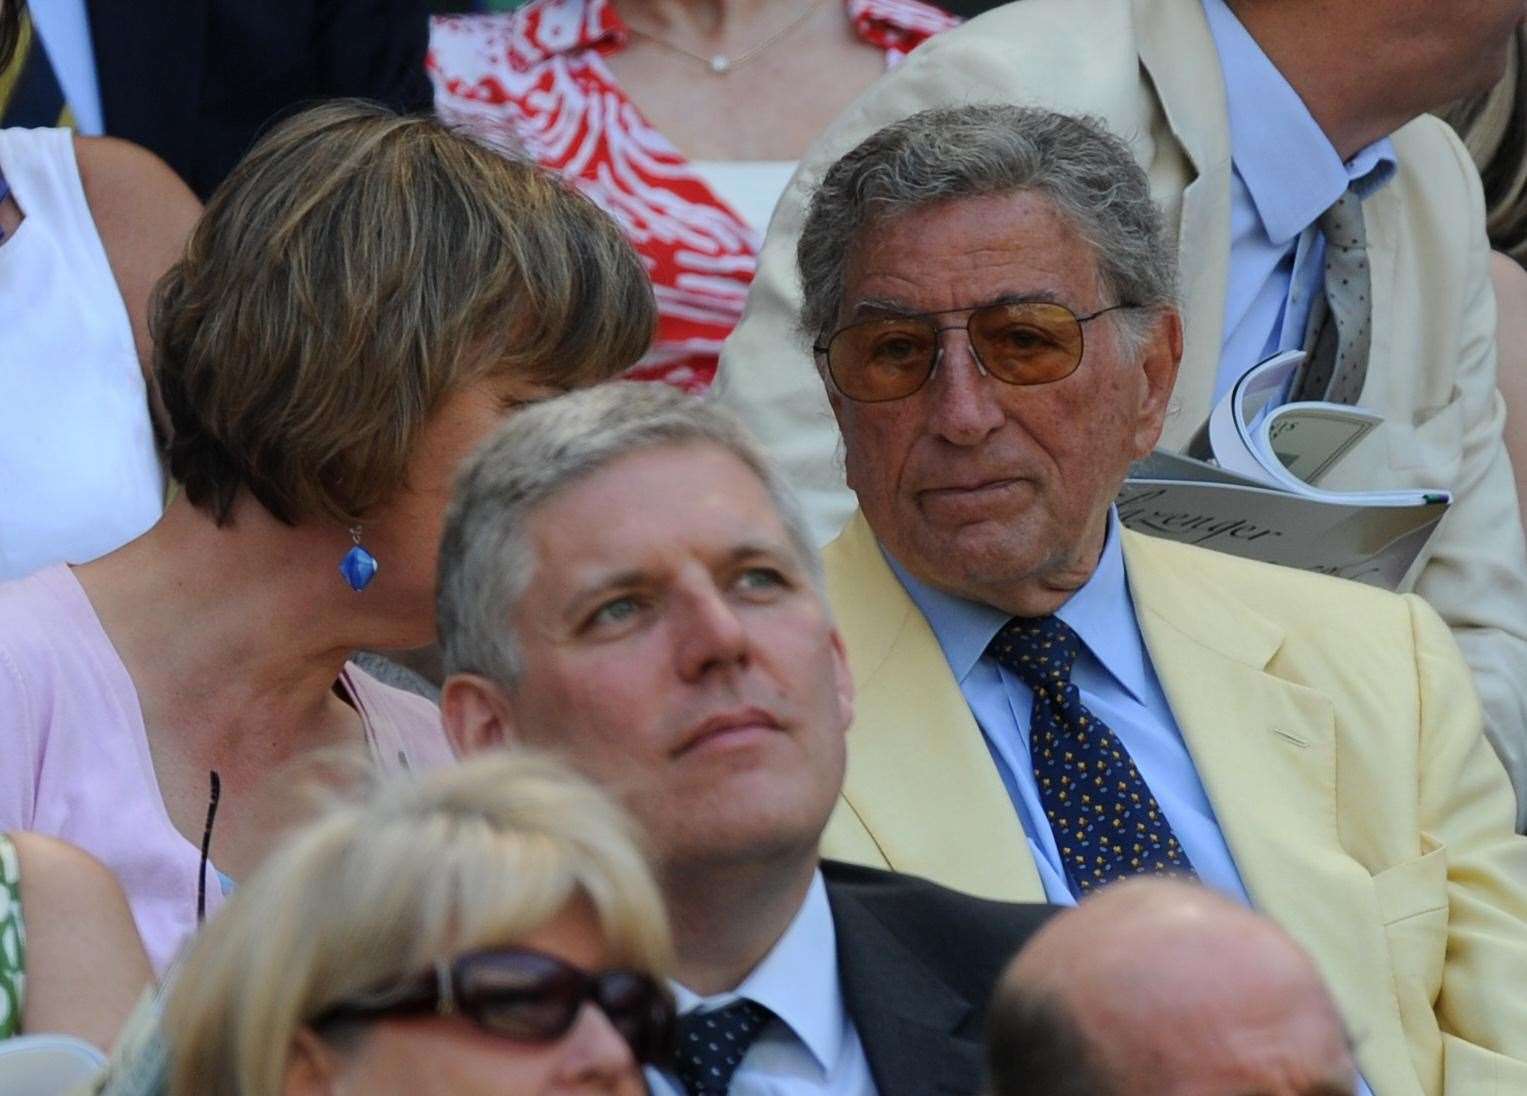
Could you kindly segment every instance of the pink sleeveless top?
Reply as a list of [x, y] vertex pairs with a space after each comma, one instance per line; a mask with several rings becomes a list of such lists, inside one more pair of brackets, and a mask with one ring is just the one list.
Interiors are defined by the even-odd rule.
[[[0, 830], [32, 830], [65, 839], [89, 851], [114, 871], [124, 888], [153, 966], [161, 973], [195, 929], [200, 853], [170, 822], [156, 779], [136, 689], [84, 592], [68, 567], [57, 565], [0, 586]], [[428, 769], [454, 760], [433, 703], [378, 682], [352, 664], [347, 664], [337, 684], [361, 716], [373, 760], [384, 770]], [[210, 864], [206, 874], [206, 907], [209, 917], [224, 899], [217, 870]]]

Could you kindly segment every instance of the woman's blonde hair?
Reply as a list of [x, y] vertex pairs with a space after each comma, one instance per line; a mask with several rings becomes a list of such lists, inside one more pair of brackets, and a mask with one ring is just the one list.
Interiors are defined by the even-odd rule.
[[561, 391], [616, 376], [645, 351], [655, 324], [656, 308], [642, 263], [618, 226], [567, 182], [526, 159], [509, 156], [428, 116], [403, 116], [371, 103], [341, 100], [315, 107], [284, 122], [258, 142], [213, 195], [184, 255], [159, 284], [152, 312], [157, 378], [170, 423], [169, 466], [191, 502], [225, 523], [241, 488], [287, 524], [317, 516], [352, 525], [403, 485], [409, 458], [425, 421], [447, 394], [480, 378], [507, 374]]
[[579, 900], [595, 913], [613, 963], [663, 976], [672, 960], [662, 901], [625, 814], [592, 785], [553, 760], [517, 749], [480, 758], [418, 778], [393, 776], [360, 802], [334, 802], [320, 818], [296, 834], [246, 882], [196, 940], [170, 991], [163, 1022], [170, 1053], [170, 1096], [270, 1096], [280, 1093], [294, 1037], [303, 1025], [335, 1003], [427, 969], [434, 959], [477, 948], [512, 944], [546, 925]]
[[1523, 263], [1527, 263], [1527, 57], [1527, 28], [1519, 28], [1511, 40], [1506, 74], [1490, 91], [1445, 107], [1439, 115], [1457, 130], [1481, 174], [1485, 193], [1487, 229], [1492, 247]]

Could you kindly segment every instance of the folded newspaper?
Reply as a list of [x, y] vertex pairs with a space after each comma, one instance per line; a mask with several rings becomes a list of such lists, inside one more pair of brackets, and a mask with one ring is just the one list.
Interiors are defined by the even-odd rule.
[[1452, 502], [1447, 490], [1326, 491], [1317, 484], [1382, 422], [1382, 417], [1362, 408], [1323, 402], [1280, 403], [1305, 355], [1295, 350], [1268, 359], [1249, 371], [1214, 408], [1204, 432], [1212, 460], [1159, 450], [1133, 466], [1116, 502], [1121, 521], [1136, 531], [1269, 562], [1338, 576], [1390, 589], [1398, 589]]

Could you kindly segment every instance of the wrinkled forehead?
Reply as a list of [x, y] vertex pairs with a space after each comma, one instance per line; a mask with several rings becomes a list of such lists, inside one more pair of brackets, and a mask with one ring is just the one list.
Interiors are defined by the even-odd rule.
[[916, 312], [975, 307], [1019, 298], [1069, 303], [1102, 284], [1096, 249], [1052, 199], [1033, 189], [1012, 192], [951, 199], [887, 212], [868, 220], [854, 237], [846, 255], [839, 318], [844, 320], [878, 312]]

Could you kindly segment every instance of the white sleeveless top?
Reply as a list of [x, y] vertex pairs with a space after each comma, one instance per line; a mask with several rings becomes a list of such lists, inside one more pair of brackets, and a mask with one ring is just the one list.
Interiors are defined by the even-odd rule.
[[164, 502], [165, 478], [155, 447], [145, 384], [135, 348], [129, 316], [86, 202], [70, 132], [64, 129], [0, 129], [0, 170], [25, 218], [0, 244], [0, 580], [21, 576], [53, 562], [87, 562], [140, 535], [158, 519]]
[[762, 236], [777, 204], [797, 166], [797, 161], [691, 161], [691, 167], [711, 189], [718, 196]]

